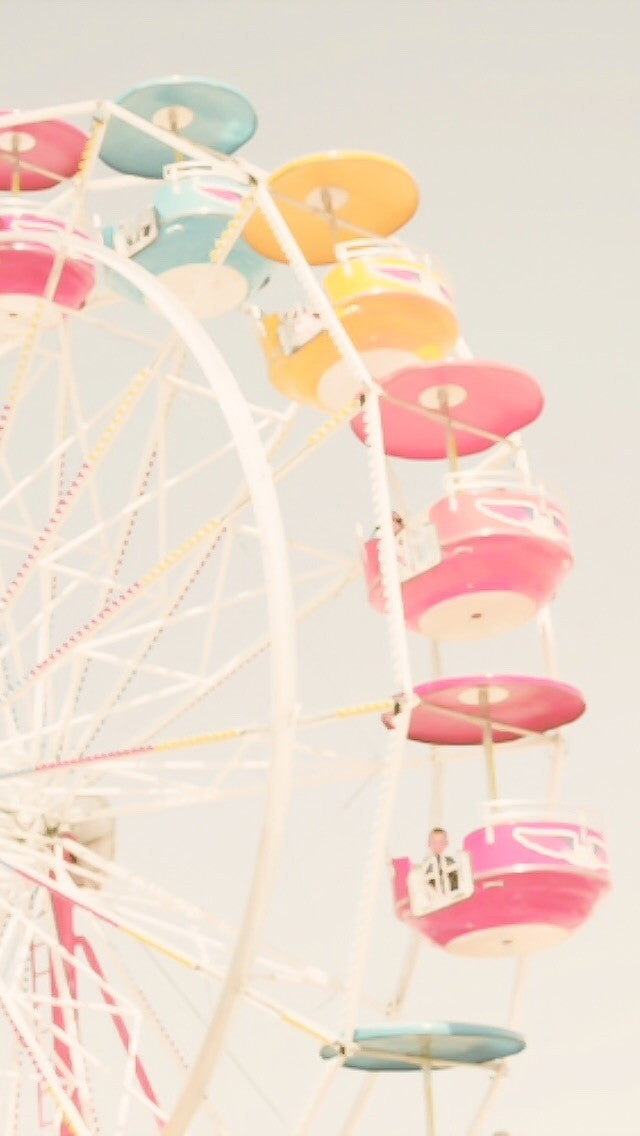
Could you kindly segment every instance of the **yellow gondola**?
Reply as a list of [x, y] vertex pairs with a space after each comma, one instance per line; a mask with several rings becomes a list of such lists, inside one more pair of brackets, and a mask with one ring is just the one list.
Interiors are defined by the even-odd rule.
[[[335, 248], [340, 242], [368, 234], [384, 237], [392, 234], [412, 217], [418, 205], [418, 188], [412, 176], [404, 166], [384, 156], [369, 153], [332, 151], [298, 159], [274, 172], [269, 179], [269, 189], [308, 262], [315, 265], [331, 264], [335, 259]], [[244, 229], [246, 242], [262, 255], [283, 263], [286, 258], [266, 219], [257, 210]]]
[[[458, 323], [451, 298], [441, 281], [428, 264], [394, 242], [358, 240], [338, 246], [339, 263], [326, 275], [325, 286], [337, 314], [373, 378], [383, 382], [400, 369], [422, 362], [440, 360], [451, 352], [459, 335]], [[350, 366], [340, 355], [318, 314], [299, 308], [282, 316], [274, 314], [262, 318], [263, 345], [271, 380], [276, 388], [288, 398], [332, 412], [348, 404], [362, 389]]]

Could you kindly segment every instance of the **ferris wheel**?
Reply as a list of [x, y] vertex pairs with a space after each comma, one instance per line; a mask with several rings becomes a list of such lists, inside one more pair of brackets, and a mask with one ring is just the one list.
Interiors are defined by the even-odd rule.
[[[558, 678], [548, 605], [572, 564], [564, 507], [532, 478], [519, 432], [540, 415], [544, 399], [535, 379], [514, 367], [474, 359], [463, 341], [450, 291], [436, 269], [395, 235], [417, 211], [419, 191], [409, 171], [388, 157], [356, 151], [311, 154], [268, 174], [237, 154], [257, 129], [256, 113], [242, 93], [212, 80], [171, 78], [138, 85], [118, 98], [4, 114], [0, 122], [0, 442], [1, 614], [0, 997], [6, 1054], [0, 1121], [7, 1136], [37, 1131], [53, 1136], [263, 1132], [369, 1132], [381, 1082], [407, 1097], [406, 1071], [422, 1074], [408, 1106], [417, 1131], [439, 1132], [434, 1073], [480, 1077], [481, 1092], [464, 1123], [481, 1135], [510, 1060], [525, 1047], [519, 1012], [526, 960], [581, 926], [610, 882], [606, 845], [599, 829], [559, 804], [564, 728], [585, 710], [581, 693]], [[412, 985], [428, 945], [463, 957], [518, 958], [510, 1019], [469, 1023], [407, 1014]], [[483, 643], [527, 624], [540, 628], [546, 674], [444, 672], [446, 646]], [[489, 800], [459, 850], [448, 848], [445, 782], [458, 775], [460, 752], [484, 756]], [[408, 772], [424, 781], [429, 849], [415, 864], [394, 841], [399, 790]], [[501, 753], [551, 754], [551, 773], [543, 801], [501, 797]], [[433, 463], [446, 464], [444, 483], [424, 490]]]

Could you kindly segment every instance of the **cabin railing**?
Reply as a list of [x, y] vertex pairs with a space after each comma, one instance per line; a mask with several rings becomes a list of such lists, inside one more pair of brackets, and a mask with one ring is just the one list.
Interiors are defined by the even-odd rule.
[[435, 856], [431, 856], [421, 863], [413, 866], [408, 874], [407, 881], [409, 904], [411, 915], [418, 918], [451, 906], [471, 896], [474, 891], [473, 874], [469, 855], [462, 850], [442, 857], [438, 860]]

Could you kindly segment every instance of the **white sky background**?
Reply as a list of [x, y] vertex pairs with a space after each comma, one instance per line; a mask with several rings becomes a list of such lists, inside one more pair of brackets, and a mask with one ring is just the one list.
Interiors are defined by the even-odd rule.
[[[565, 798], [605, 817], [612, 850], [616, 890], [585, 930], [556, 952], [534, 958], [524, 1017], [529, 1049], [486, 1132], [503, 1127], [514, 1136], [638, 1136], [640, 1107], [634, 1056], [638, 1016], [638, 852], [635, 841], [640, 783], [637, 765], [639, 516], [636, 462], [640, 407], [636, 328], [640, 182], [638, 160], [640, 3], [611, 1], [396, 0], [390, 4], [352, 0], [211, 0], [109, 0], [4, 0], [1, 106], [30, 107], [97, 96], [115, 96], [138, 81], [171, 73], [217, 77], [244, 90], [259, 111], [259, 129], [246, 154], [267, 168], [322, 148], [372, 149], [408, 164], [422, 189], [422, 209], [406, 231], [408, 242], [430, 250], [454, 284], [463, 331], [475, 353], [529, 369], [544, 386], [547, 412], [524, 437], [537, 475], [567, 495], [577, 563], [554, 610], [562, 677], [585, 690], [589, 714], [571, 730]], [[426, 1004], [412, 1001], [412, 1016], [431, 1016], [429, 976], [436, 954], [424, 949], [417, 991]], [[404, 849], [419, 853], [427, 821], [418, 819], [396, 815], [395, 835], [407, 828]], [[453, 1017], [473, 1019], [452, 989]], [[466, 962], [479, 986], [483, 981], [483, 963]], [[326, 491], [340, 493], [328, 464]], [[449, 797], [450, 827], [456, 830], [455, 798]], [[376, 1136], [375, 1117], [361, 1131]], [[398, 1114], [398, 1131], [411, 1132]]]

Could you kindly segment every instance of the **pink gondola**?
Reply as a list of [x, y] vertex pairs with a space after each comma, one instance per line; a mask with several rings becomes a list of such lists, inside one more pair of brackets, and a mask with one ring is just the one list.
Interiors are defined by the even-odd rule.
[[3, 129], [2, 116], [12, 112], [2, 111], [0, 115], [0, 191], [38, 191], [50, 188], [77, 175], [88, 147], [88, 138], [81, 130], [69, 123], [61, 120], [43, 120]]
[[396, 915], [436, 945], [463, 956], [493, 957], [528, 953], [558, 944], [588, 919], [597, 901], [610, 887], [609, 861], [603, 835], [587, 825], [543, 816], [524, 817], [490, 825], [469, 834], [464, 841], [456, 887], [441, 892], [432, 884], [421, 887], [422, 865], [412, 865], [408, 858], [393, 860], [393, 885]]
[[[432, 745], [449, 746], [482, 745], [485, 740], [487, 725], [492, 743], [506, 743], [531, 734], [541, 734], [558, 729], [580, 717], [585, 709], [584, 699], [576, 688], [553, 679], [527, 676], [498, 674], [489, 676], [462, 676], [436, 680], [416, 687], [414, 692], [417, 700], [411, 712], [408, 735], [411, 740]], [[395, 714], [385, 714], [382, 720], [389, 729], [395, 728]]]
[[[48, 235], [63, 236], [66, 228], [65, 222], [26, 210], [22, 203], [14, 200], [0, 206], [0, 236], [12, 238], [0, 241], [0, 334], [9, 333], [33, 313], [34, 303], [47, 295], [57, 254], [44, 241]], [[54, 304], [68, 310], [80, 310], [86, 303], [95, 283], [95, 270], [92, 265], [76, 256], [62, 258], [58, 279], [51, 299]], [[76, 231], [74, 237], [84, 235]]]
[[[573, 561], [566, 520], [562, 510], [541, 491], [511, 487], [472, 488], [436, 503], [428, 514], [433, 538], [431, 556], [422, 560], [412, 554], [410, 544], [400, 551], [405, 617], [409, 629], [442, 640], [471, 640], [499, 634], [527, 622], [553, 597]], [[383, 609], [377, 538], [364, 545], [364, 565], [370, 603], [376, 608]]]
[[[453, 448], [458, 455], [471, 455], [487, 449], [497, 442], [534, 421], [543, 409], [543, 397], [539, 385], [531, 376], [517, 369], [500, 364], [473, 360], [455, 360], [407, 367], [382, 380], [384, 395], [380, 404], [386, 453], [392, 456], [420, 460], [435, 460], [445, 458]], [[363, 414], [357, 414], [350, 424], [360, 440], [364, 440]]]

